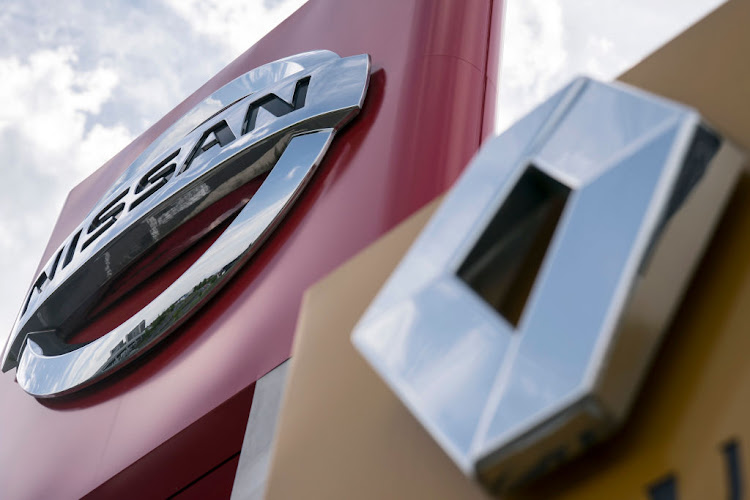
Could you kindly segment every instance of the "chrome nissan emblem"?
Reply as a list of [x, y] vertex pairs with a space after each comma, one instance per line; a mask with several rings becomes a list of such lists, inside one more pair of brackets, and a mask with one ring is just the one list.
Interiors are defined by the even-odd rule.
[[[27, 393], [39, 397], [52, 397], [78, 390], [114, 372], [151, 348], [201, 307], [254, 252], [282, 218], [320, 162], [336, 132], [361, 110], [369, 80], [370, 60], [368, 54], [342, 58], [329, 51], [313, 51], [272, 62], [240, 76], [206, 98], [164, 132], [126, 170], [52, 256], [35, 279], [17, 319], [2, 356], [2, 371], [17, 367], [16, 380]], [[96, 305], [102, 289], [120, 279], [133, 263], [174, 231], [222, 197], [250, 181], [267, 174], [261, 186], [210, 248], [180, 277], [143, 309], [98, 339], [84, 344], [69, 344], [65, 341], [84, 326], [87, 315]]]

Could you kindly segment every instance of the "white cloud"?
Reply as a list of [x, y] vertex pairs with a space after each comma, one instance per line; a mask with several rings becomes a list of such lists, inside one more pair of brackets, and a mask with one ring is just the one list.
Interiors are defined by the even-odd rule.
[[74, 165], [78, 167], [85, 173], [89, 173], [95, 168], [100, 166], [110, 159], [113, 155], [113, 151], [116, 152], [122, 149], [130, 143], [134, 138], [129, 131], [124, 126], [120, 125], [109, 127], [102, 126], [101, 124], [95, 124], [88, 133], [82, 140], [74, 155], [75, 161]]
[[501, 60], [500, 85], [500, 104], [501, 112], [498, 116], [498, 127], [504, 129], [547, 95], [558, 85], [568, 59], [568, 53], [565, 48], [563, 16], [559, 0], [525, 0], [523, 1], [509, 1], [506, 6], [503, 40], [504, 50]]
[[0, 108], [0, 149], [5, 160], [0, 173], [0, 247], [4, 285], [0, 290], [0, 339], [6, 335], [55, 221], [55, 217], [71, 184], [83, 178], [133, 139], [133, 135], [121, 124], [87, 126], [88, 117], [99, 112], [102, 105], [110, 99], [119, 77], [111, 68], [101, 67], [86, 71], [77, 71], [74, 66], [78, 59], [72, 47], [63, 47], [54, 50], [44, 49], [31, 53], [25, 62], [16, 57], [0, 58], [0, 96], [11, 96]]
[[196, 32], [206, 35], [221, 42], [229, 48], [234, 58], [260, 39], [274, 27], [300, 7], [308, 0], [164, 0], [190, 24]]
[[[133, 138], [123, 125], [107, 127], [97, 124], [90, 131], [86, 130], [87, 117], [100, 111], [102, 104], [109, 100], [119, 76], [110, 68], [97, 68], [90, 71], [76, 71], [73, 66], [77, 58], [72, 48], [64, 47], [56, 50], [41, 50], [30, 55], [28, 62], [23, 63], [14, 57], [0, 59], [0, 74], [5, 75], [0, 81], [0, 95], [15, 96], [0, 108], [0, 135], [13, 134], [15, 147], [22, 148], [27, 156], [27, 167], [49, 176], [72, 175], [79, 179], [102, 163], [102, 154], [90, 154], [95, 151], [94, 141], [107, 138], [109, 146], [109, 155], [128, 144]], [[12, 188], [4, 185], [0, 190]]]
[[496, 130], [502, 131], [573, 78], [582, 74], [605, 80], [611, 80], [714, 8], [721, 4], [724, 0], [663, 0], [659, 2], [647, 0], [507, 0], [501, 64], [497, 123]]

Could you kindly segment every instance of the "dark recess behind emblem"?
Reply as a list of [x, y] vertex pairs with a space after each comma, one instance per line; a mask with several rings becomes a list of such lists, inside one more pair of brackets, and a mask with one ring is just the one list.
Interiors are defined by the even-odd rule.
[[472, 249], [458, 271], [458, 276], [513, 325], [517, 326], [571, 190], [531, 164], [525, 171]]

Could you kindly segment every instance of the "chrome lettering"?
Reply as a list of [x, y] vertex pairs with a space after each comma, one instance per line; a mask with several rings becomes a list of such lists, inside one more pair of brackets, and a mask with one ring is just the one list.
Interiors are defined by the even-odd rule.
[[[249, 257], [309, 179], [336, 131], [360, 111], [369, 79], [369, 57], [364, 55], [342, 58], [328, 51], [315, 51], [276, 61], [242, 75], [210, 96], [174, 124], [140, 154], [67, 241], [55, 253], [32, 286], [3, 353], [3, 372], [17, 366], [16, 378], [23, 389], [38, 397], [50, 397], [71, 392], [113, 371], [150, 348], [152, 344], [172, 331], [186, 315], [192, 314], [231, 273]], [[101, 287], [112, 282], [146, 251], [222, 196], [262, 174], [267, 178], [226, 230], [234, 237], [219, 237], [195, 265], [143, 310], [104, 336], [88, 344], [76, 346], [65, 344], [65, 340], [85, 323], [87, 311], [96, 305]], [[260, 117], [261, 108], [271, 116]]]

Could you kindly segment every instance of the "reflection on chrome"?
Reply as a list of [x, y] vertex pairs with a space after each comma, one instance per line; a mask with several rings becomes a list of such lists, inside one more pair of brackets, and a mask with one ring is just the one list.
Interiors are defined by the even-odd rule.
[[542, 473], [610, 434], [625, 419], [643, 376], [737, 178], [743, 156], [702, 123], [695, 111], [630, 88], [579, 79], [541, 105], [502, 135], [487, 142], [362, 317], [352, 336], [356, 347], [465, 473], [479, 478], [490, 490], [503, 490]]
[[[3, 371], [18, 365], [17, 380], [27, 392], [43, 398], [67, 393], [91, 383], [132, 360], [185, 320], [247, 259], [278, 222], [318, 164], [335, 133], [361, 110], [369, 78], [369, 55], [340, 58], [331, 52], [319, 51], [295, 56], [263, 66], [234, 80], [192, 109], [139, 156], [50, 260], [35, 281], [4, 352]], [[143, 310], [108, 334], [83, 346], [64, 343], [69, 334], [80, 328], [103, 287], [118, 279], [129, 265], [181, 225], [236, 188], [268, 172], [265, 181], [223, 234], [189, 270]]]

